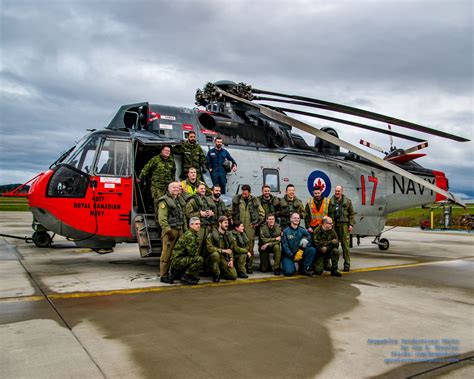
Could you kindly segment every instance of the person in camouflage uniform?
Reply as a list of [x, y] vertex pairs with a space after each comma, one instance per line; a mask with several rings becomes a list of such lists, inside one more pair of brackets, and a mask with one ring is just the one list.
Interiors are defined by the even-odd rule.
[[173, 182], [168, 185], [168, 193], [167, 193], [158, 199], [158, 221], [161, 228], [162, 248], [162, 252], [160, 258], [160, 282], [169, 283], [169, 278], [168, 273], [170, 265], [170, 259], [172, 251], [177, 239], [182, 235], [185, 227], [184, 210], [178, 198], [178, 196], [180, 189], [180, 182]]
[[173, 150], [174, 154], [181, 154], [183, 158], [182, 163], [182, 171], [180, 177], [183, 180], [185, 180], [188, 174], [189, 169], [192, 167], [196, 168], [197, 174], [197, 180], [202, 180], [203, 176], [203, 170], [206, 165], [206, 157], [201, 147], [197, 142], [196, 137], [196, 133], [193, 131], [189, 131], [187, 140], [181, 145], [176, 146]]
[[335, 193], [330, 202], [328, 209], [328, 216], [332, 218], [334, 223], [335, 229], [342, 247], [344, 263], [344, 271], [346, 272], [350, 271], [350, 234], [355, 223], [355, 214], [351, 200], [344, 195], [342, 186], [338, 185], [335, 189]]
[[192, 217], [200, 217], [201, 225], [199, 233], [200, 249], [201, 255], [205, 255], [205, 243], [207, 236], [209, 230], [213, 223], [215, 215], [214, 211], [212, 210], [212, 206], [214, 203], [210, 201], [208, 197], [205, 196], [206, 190], [205, 184], [201, 183], [197, 186], [197, 192], [193, 197], [189, 199], [186, 205], [186, 216], [189, 220]]
[[304, 219], [305, 214], [303, 202], [295, 196], [295, 188], [293, 184], [288, 184], [286, 188], [286, 193], [284, 197], [280, 199], [280, 212], [276, 214], [280, 217], [280, 225], [282, 230], [283, 230], [290, 225], [290, 216], [295, 212], [299, 214], [301, 219]]
[[265, 213], [265, 219], [269, 213], [275, 215], [279, 212], [280, 208], [280, 199], [277, 197], [271, 194], [271, 190], [270, 186], [266, 185], [265, 185], [263, 186], [262, 187], [262, 195], [257, 197], [259, 200]]
[[142, 181], [151, 181], [151, 193], [154, 200], [155, 212], [156, 217], [158, 221], [158, 201], [166, 192], [168, 185], [175, 180], [176, 166], [173, 158], [171, 155], [171, 150], [170, 146], [163, 146], [160, 154], [152, 158], [143, 168], [138, 178]]
[[274, 275], [280, 276], [283, 273], [280, 267], [281, 263], [281, 248], [280, 244], [281, 238], [281, 229], [275, 220], [275, 215], [270, 213], [266, 217], [266, 223], [260, 227], [259, 251], [260, 259], [260, 272], [266, 272], [271, 270], [270, 257], [270, 253], [274, 253]]
[[208, 252], [206, 260], [207, 265], [210, 267], [214, 283], [215, 282], [219, 282], [221, 278], [232, 280], [236, 280], [237, 276], [237, 272], [234, 266], [233, 252], [235, 248], [236, 243], [230, 232], [228, 232], [228, 220], [226, 216], [221, 216], [218, 221], [218, 228], [212, 230], [212, 232], [208, 234], [207, 241], [207, 250]]
[[338, 248], [339, 244], [338, 236], [333, 229], [333, 222], [331, 218], [325, 215], [322, 220], [322, 224], [315, 228], [312, 236], [313, 244], [317, 250], [316, 257], [313, 266], [315, 275], [321, 275], [327, 266], [329, 266], [329, 261], [331, 262], [330, 269], [332, 276], [339, 277], [342, 275], [338, 272], [339, 250]]
[[234, 255], [234, 264], [239, 278], [248, 278], [246, 271], [246, 260], [251, 254], [249, 250], [249, 240], [247, 236], [244, 231], [244, 225], [241, 221], [237, 221], [233, 225], [234, 229], [231, 233], [236, 243], [235, 248], [233, 251]]
[[181, 278], [181, 282], [184, 284], [193, 285], [198, 283], [200, 279], [199, 274], [202, 268], [204, 259], [199, 254], [199, 238], [198, 233], [200, 229], [200, 220], [196, 217], [190, 218], [189, 229], [179, 238], [174, 247], [171, 258], [170, 281], [172, 285], [175, 272], [184, 272], [184, 274]]
[[256, 229], [264, 220], [264, 211], [257, 197], [251, 196], [251, 187], [245, 183], [242, 187], [242, 193], [233, 197], [232, 204], [232, 211], [234, 224], [238, 220], [243, 221], [245, 232], [249, 240], [249, 249], [251, 256], [247, 258], [247, 273], [251, 274], [253, 271], [253, 267], [254, 249]]

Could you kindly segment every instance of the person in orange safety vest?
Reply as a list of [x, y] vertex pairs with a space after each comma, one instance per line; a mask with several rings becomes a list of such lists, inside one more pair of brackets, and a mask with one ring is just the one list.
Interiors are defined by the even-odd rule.
[[309, 233], [312, 233], [314, 229], [318, 226], [322, 224], [322, 218], [328, 214], [329, 198], [323, 198], [321, 189], [319, 186], [315, 186], [313, 190], [313, 198], [308, 201], [305, 208], [305, 224], [307, 229]]

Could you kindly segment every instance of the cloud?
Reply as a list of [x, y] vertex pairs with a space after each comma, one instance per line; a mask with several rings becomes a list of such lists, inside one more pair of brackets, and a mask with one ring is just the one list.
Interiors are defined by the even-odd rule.
[[[473, 17], [471, 1], [330, 1], [184, 1], [53, 1], [49, 7], [32, 0], [3, 0], [0, 9], [1, 24], [0, 65], [0, 154], [1, 184], [26, 180], [34, 173], [47, 167], [90, 128], [101, 128], [121, 104], [140, 101], [182, 106], [193, 106], [195, 90], [209, 81], [224, 79], [246, 82], [260, 88], [314, 97], [363, 108], [415, 122], [472, 139], [473, 119]], [[419, 160], [425, 166], [444, 171], [449, 175], [452, 188], [463, 192], [472, 187], [472, 143], [460, 144], [431, 136], [427, 157]], [[360, 137], [388, 148], [389, 137], [336, 125], [342, 138], [358, 145]], [[396, 139], [396, 146], [407, 147], [411, 143]], [[397, 128], [398, 132], [422, 136], [421, 134]], [[331, 124], [309, 119], [311, 123], [321, 126]]]

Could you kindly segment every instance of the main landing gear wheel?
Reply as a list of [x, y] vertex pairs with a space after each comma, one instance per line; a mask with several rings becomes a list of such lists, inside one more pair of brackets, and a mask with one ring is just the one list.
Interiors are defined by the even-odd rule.
[[38, 231], [33, 233], [32, 237], [33, 241], [37, 247], [44, 248], [50, 246], [52, 242], [52, 238], [51, 237], [47, 232], [43, 231]]
[[380, 250], [384, 251], [389, 249], [390, 244], [388, 239], [384, 238], [381, 238], [378, 242], [378, 246]]

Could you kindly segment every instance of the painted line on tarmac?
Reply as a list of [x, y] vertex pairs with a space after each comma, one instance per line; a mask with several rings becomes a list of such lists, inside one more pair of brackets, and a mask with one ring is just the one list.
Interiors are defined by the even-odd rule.
[[[47, 299], [52, 300], [72, 299], [103, 296], [136, 294], [165, 292], [188, 289], [194, 289], [212, 287], [234, 286], [237, 285], [261, 283], [302, 279], [308, 276], [296, 275], [291, 277], [282, 276], [231, 281], [226, 281], [218, 283], [208, 282], [195, 285], [177, 285], [153, 287], [99, 291], [86, 292], [58, 293], [47, 295]], [[458, 262], [459, 260], [452, 260], [428, 262], [394, 265], [355, 269], [348, 272], [341, 272], [344, 276], [357, 273], [397, 269], [423, 266], [437, 264]], [[45, 296], [18, 296], [16, 297], [8, 297], [0, 298], [0, 303], [20, 302], [45, 300]], [[329, 273], [323, 276], [330, 276]]]

